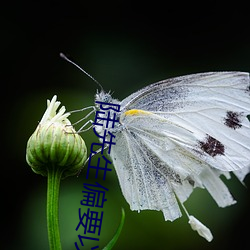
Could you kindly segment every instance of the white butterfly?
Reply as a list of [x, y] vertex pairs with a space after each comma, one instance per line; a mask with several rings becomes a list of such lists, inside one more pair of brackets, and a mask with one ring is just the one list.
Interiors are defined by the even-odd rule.
[[[115, 135], [116, 145], [112, 146], [110, 155], [118, 176], [123, 195], [129, 204], [131, 209], [138, 211], [148, 209], [162, 211], [166, 220], [172, 221], [181, 216], [178, 200], [187, 214], [192, 228], [209, 241], [213, 239], [209, 229], [188, 213], [183, 204], [190, 195], [195, 187], [206, 188], [220, 208], [236, 203], [228, 189], [219, 176], [224, 174], [228, 179], [232, 171], [241, 182], [249, 171], [250, 173], [250, 123], [247, 117], [250, 113], [250, 93], [249, 74], [240, 72], [211, 72], [178, 77], [158, 82], [148, 86], [132, 94], [120, 102], [112, 98], [110, 94], [103, 91], [96, 94], [96, 101], [119, 104], [121, 108], [118, 127], [108, 129]], [[96, 126], [97, 131], [102, 135], [104, 127]]]

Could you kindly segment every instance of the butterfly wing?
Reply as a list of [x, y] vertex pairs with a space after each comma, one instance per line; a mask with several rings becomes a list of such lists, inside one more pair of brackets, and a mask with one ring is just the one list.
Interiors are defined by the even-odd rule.
[[[119, 180], [122, 190], [124, 196], [130, 205], [132, 210], [142, 210], [147, 209], [163, 211], [165, 219], [173, 221], [181, 215], [175, 194], [182, 203], [187, 199], [195, 187], [206, 188], [213, 197], [219, 206], [224, 207], [235, 202], [232, 197], [226, 186], [219, 177], [220, 171], [213, 169], [205, 162], [201, 160], [194, 154], [192, 154], [188, 148], [192, 146], [196, 138], [192, 132], [183, 129], [168, 122], [166, 119], [153, 114], [142, 114], [135, 117], [127, 115], [121, 118], [121, 122], [126, 125], [122, 133], [117, 134], [116, 146], [112, 148], [111, 155]], [[173, 131], [180, 136], [182, 143], [177, 143], [173, 135]], [[181, 146], [185, 140], [186, 147]]]
[[250, 151], [250, 133], [249, 122], [246, 117], [249, 113], [250, 107], [249, 84], [248, 74], [236, 72], [223, 72], [221, 73], [209, 73], [180, 77], [153, 84], [133, 94], [120, 103], [123, 110], [120, 120], [124, 130], [116, 134], [116, 146], [112, 148], [111, 155], [121, 185], [122, 191], [132, 210], [151, 209], [163, 211], [166, 220], [174, 220], [181, 215], [175, 196], [176, 194], [181, 202], [185, 201], [196, 186], [203, 187], [208, 190], [219, 206], [223, 207], [235, 203], [224, 183], [220, 179], [221, 171], [235, 171], [237, 177], [242, 180], [249, 171], [250, 165], [249, 159]]
[[[216, 73], [207, 73], [184, 76], [156, 83], [145, 88], [135, 93], [126, 99], [121, 103], [125, 110], [129, 110], [133, 109], [149, 111], [160, 116], [165, 118], [170, 122], [187, 130], [195, 134], [195, 149], [202, 159], [217, 169], [225, 171], [231, 171], [238, 170], [249, 167], [250, 131], [250, 124], [246, 116], [250, 113], [250, 96], [249, 77], [247, 73], [235, 72], [220, 72]], [[179, 140], [180, 136], [176, 133], [176, 139]], [[185, 146], [185, 141], [182, 145]]]
[[136, 138], [132, 137], [126, 132], [118, 134], [116, 146], [112, 148], [111, 155], [119, 180], [123, 194], [130, 206], [131, 210], [136, 210], [138, 211], [147, 209], [154, 210], [159, 210], [163, 211], [165, 218], [172, 221], [181, 215], [175, 196], [168, 179], [161, 176], [157, 176], [157, 169], [151, 164], [153, 163], [146, 154], [147, 152], [140, 147]]

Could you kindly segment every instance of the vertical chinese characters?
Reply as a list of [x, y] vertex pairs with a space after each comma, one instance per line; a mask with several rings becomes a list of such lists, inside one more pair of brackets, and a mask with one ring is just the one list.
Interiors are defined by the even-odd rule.
[[[108, 148], [107, 152], [110, 154], [112, 145], [115, 145], [114, 139], [115, 135], [111, 132], [119, 121], [117, 117], [117, 113], [120, 112], [120, 105], [116, 104], [96, 101], [97, 106], [98, 105], [100, 110], [96, 111], [95, 119], [93, 123], [93, 130], [99, 139], [100, 143], [92, 143], [91, 145], [89, 158], [88, 163], [86, 179], [88, 179], [91, 172], [94, 172], [95, 179], [101, 176], [105, 181], [107, 172], [113, 170], [107, 166], [113, 163], [105, 157], [104, 153], [104, 149]], [[79, 222], [75, 230], [78, 231], [81, 226], [84, 229], [83, 232], [84, 235], [78, 235], [79, 241], [81, 243], [75, 242], [75, 246], [77, 250], [80, 250], [79, 245], [84, 246], [84, 241], [86, 240], [99, 241], [99, 236], [100, 236], [103, 218], [103, 211], [99, 211], [93, 210], [94, 208], [101, 209], [104, 207], [104, 203], [108, 200], [105, 197], [106, 192], [109, 189], [96, 182], [95, 184], [83, 183], [83, 198], [80, 203], [83, 206], [87, 207], [87, 211], [82, 207], [80, 207], [78, 211], [79, 217]], [[97, 159], [97, 163], [93, 163], [92, 159], [94, 155], [100, 153], [101, 153]], [[90, 249], [97, 249], [100, 247], [97, 245]], [[92, 233], [93, 237], [86, 236]]]

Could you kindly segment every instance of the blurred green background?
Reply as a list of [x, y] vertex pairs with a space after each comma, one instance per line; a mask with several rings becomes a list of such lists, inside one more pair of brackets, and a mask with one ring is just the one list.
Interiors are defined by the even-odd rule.
[[[20, 1], [1, 4], [1, 45], [2, 127], [2, 174], [1, 172], [2, 218], [1, 249], [48, 250], [45, 207], [46, 201], [46, 178], [33, 173], [25, 160], [26, 142], [35, 129], [46, 107], [46, 100], [56, 94], [68, 111], [92, 105], [97, 86], [93, 81], [58, 56], [62, 51], [69, 56], [102, 84], [105, 90], [111, 90], [114, 97], [121, 100], [135, 91], [151, 83], [171, 77], [198, 72], [226, 70], [250, 71], [249, 19], [246, 7], [234, 4], [225, 7], [211, 2], [197, 6], [153, 2], [138, 3], [133, 1], [97, 2], [72, 1], [64, 2], [55, 1], [29, 2]], [[236, 205], [223, 209], [218, 207], [205, 190], [196, 190], [185, 204], [189, 211], [211, 229], [214, 239], [210, 244], [190, 229], [185, 216], [173, 222], [165, 222], [161, 212], [153, 211], [132, 212], [122, 195], [114, 169], [102, 184], [109, 189], [105, 206], [103, 223], [99, 245], [101, 250], [112, 237], [121, 219], [121, 206], [125, 209], [126, 215], [125, 224], [121, 235], [114, 249], [168, 249], [172, 250], [187, 249], [225, 249], [233, 245], [241, 249], [248, 249], [249, 225], [249, 189], [240, 184], [234, 177], [226, 182], [237, 201]], [[85, 181], [86, 170], [78, 177], [70, 177], [62, 181], [60, 195], [60, 226], [63, 250], [74, 250], [74, 241], [79, 242], [75, 229], [78, 223], [78, 210], [82, 196], [82, 186]], [[88, 147], [97, 139], [89, 130], [82, 135]], [[250, 187], [250, 176], [245, 180], [246, 186]], [[71, 120], [76, 121], [80, 114], [72, 116]], [[80, 249], [90, 249], [90, 245]]]

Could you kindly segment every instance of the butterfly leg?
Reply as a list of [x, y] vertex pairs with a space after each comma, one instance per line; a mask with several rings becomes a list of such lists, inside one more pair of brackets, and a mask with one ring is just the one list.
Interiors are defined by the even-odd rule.
[[[83, 111], [91, 109], [89, 110], [91, 111], [82, 118], [73, 124], [72, 125], [74, 126], [82, 122], [88, 118], [94, 113], [96, 112], [96, 110], [95, 106], [89, 106], [91, 107], [87, 107], [77, 110], [71, 111], [70, 114], [78, 112], [83, 112]], [[77, 133], [79, 133], [87, 131], [93, 127], [92, 123], [94, 122], [92, 120], [88, 120], [88, 121], [83, 124], [85, 125], [83, 125], [78, 129]], [[89, 123], [91, 123], [91, 127], [90, 125], [89, 127], [85, 129], [85, 128]]]
[[[78, 129], [77, 133], [82, 133], [87, 131], [91, 129], [92, 127], [93, 129], [93, 121], [92, 120], [88, 120], [85, 124], [84, 122], [84, 125], [83, 125]], [[77, 122], [74, 124], [73, 125], [77, 124], [83, 120], [85, 119], [81, 119], [81, 120]], [[88, 124], [91, 124], [89, 127], [85, 128]]]

